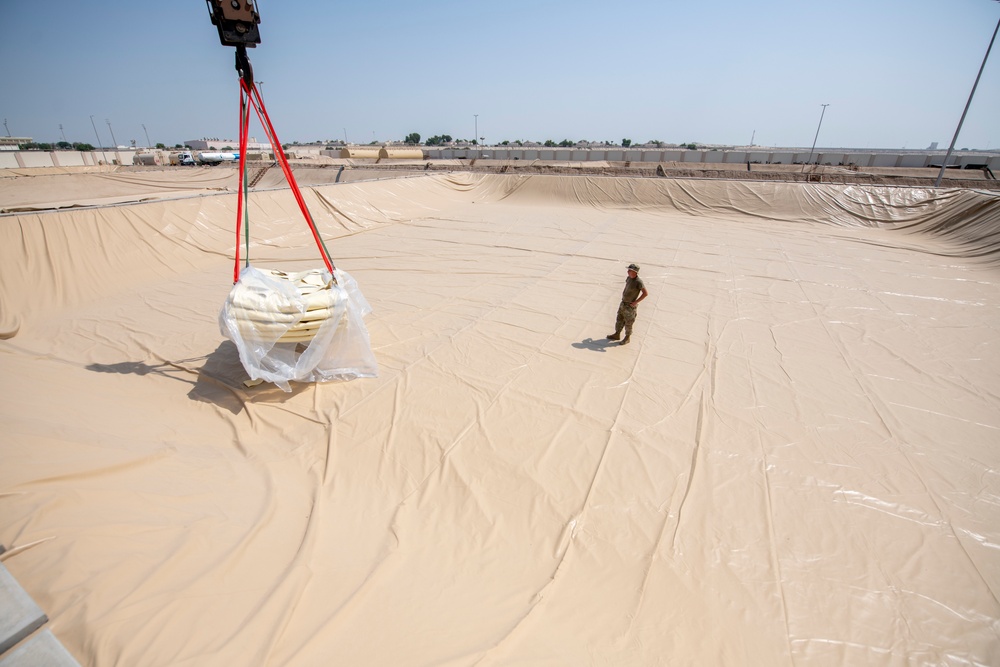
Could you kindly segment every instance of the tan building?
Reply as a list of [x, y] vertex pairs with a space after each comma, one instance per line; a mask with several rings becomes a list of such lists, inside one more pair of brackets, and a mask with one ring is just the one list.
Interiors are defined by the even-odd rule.
[[19, 150], [19, 145], [21, 144], [33, 142], [33, 138], [29, 137], [0, 137], [0, 150], [5, 150], [14, 151]]

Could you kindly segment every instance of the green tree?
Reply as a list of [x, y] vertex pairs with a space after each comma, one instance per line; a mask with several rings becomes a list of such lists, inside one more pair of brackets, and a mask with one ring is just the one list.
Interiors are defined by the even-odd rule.
[[56, 144], [60, 149], [66, 150], [72, 148], [72, 144], [69, 142], [65, 141], [61, 141]]
[[626, 138], [625, 137], [622, 141], [622, 146], [627, 148], [631, 146], [633, 140]]
[[421, 135], [415, 132], [408, 134], [404, 140], [404, 143], [412, 145], [416, 145], [420, 143]]
[[559, 142], [558, 146], [563, 147], [572, 147], [574, 144], [574, 142], [568, 139], [565, 139], [560, 142]]
[[165, 144], [161, 143], [157, 143], [155, 146], [155, 148], [160, 149], [166, 149], [166, 148]]
[[78, 143], [73, 143], [72, 147], [78, 151], [93, 151], [94, 147], [88, 143], [76, 142]]
[[548, 147], [556, 147], [557, 145], [553, 140], [549, 139], [547, 139], [543, 144], [543, 146]]

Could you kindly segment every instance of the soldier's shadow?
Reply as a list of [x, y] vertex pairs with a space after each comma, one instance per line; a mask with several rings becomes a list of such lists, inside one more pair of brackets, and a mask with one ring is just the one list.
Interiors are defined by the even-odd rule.
[[618, 346], [620, 342], [610, 340], [606, 338], [595, 340], [591, 338], [587, 338], [579, 342], [572, 343], [572, 347], [579, 349], [587, 349], [592, 351], [603, 352], [609, 347]]

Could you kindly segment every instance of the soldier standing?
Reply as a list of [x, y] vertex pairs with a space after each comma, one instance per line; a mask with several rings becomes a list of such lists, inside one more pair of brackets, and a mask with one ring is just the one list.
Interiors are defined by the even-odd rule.
[[620, 345], [628, 344], [632, 333], [633, 325], [637, 315], [637, 304], [648, 296], [648, 292], [641, 278], [638, 277], [639, 266], [633, 263], [628, 266], [628, 275], [622, 295], [622, 300], [617, 312], [616, 324], [614, 333], [607, 336], [609, 340], [618, 341], [623, 328], [625, 332], [625, 336]]

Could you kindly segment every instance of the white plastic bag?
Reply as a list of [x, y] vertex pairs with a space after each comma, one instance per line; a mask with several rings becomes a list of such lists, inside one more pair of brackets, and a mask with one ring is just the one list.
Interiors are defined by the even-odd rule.
[[252, 380], [272, 382], [285, 391], [292, 391], [288, 382], [324, 382], [377, 376], [377, 366], [363, 317], [372, 311], [354, 279], [344, 271], [335, 269], [333, 276], [326, 269], [289, 273], [250, 266], [242, 270], [219, 315], [220, 331], [237, 346], [242, 364]]

